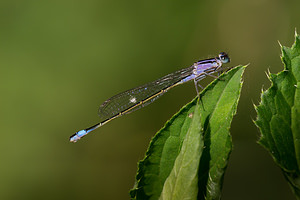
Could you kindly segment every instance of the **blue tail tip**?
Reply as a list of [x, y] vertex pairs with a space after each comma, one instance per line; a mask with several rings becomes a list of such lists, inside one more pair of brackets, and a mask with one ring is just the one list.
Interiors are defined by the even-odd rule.
[[70, 142], [76, 143], [74, 142], [76, 142], [88, 133], [87, 132], [86, 130], [82, 130], [80, 131], [79, 131], [74, 134], [70, 137]]
[[80, 138], [76, 133], [70, 137], [70, 142], [74, 142], [73, 143], [77, 142]]

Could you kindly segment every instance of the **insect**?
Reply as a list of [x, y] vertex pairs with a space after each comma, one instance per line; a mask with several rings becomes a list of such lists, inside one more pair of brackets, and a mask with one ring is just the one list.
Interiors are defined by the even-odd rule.
[[148, 105], [168, 91], [170, 89], [178, 85], [185, 83], [189, 81], [194, 80], [195, 85], [198, 96], [199, 96], [198, 86], [203, 89], [203, 87], [197, 83], [207, 76], [218, 78], [211, 74], [222, 71], [222, 64], [229, 63], [231, 58], [225, 53], [221, 52], [217, 57], [198, 61], [191, 66], [174, 72], [152, 82], [147, 83], [141, 86], [125, 91], [114, 96], [105, 101], [100, 107], [98, 111], [101, 121], [98, 123], [86, 129], [78, 131], [70, 137], [70, 142], [76, 142], [90, 132], [100, 127], [114, 119], [123, 115], [128, 114], [141, 108]]

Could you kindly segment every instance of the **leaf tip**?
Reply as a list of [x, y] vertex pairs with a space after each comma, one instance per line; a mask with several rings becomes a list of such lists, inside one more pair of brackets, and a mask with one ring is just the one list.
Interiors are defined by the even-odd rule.
[[265, 73], [268, 79], [271, 80], [272, 76], [272, 75], [269, 68], [268, 68], [266, 72]]
[[249, 66], [251, 64], [249, 63], [243, 66], [243, 68], [245, 68]]
[[299, 48], [300, 46], [300, 37], [297, 33], [295, 28], [295, 42], [294, 47], [298, 48], [297, 47]]
[[282, 45], [278, 39], [277, 41], [278, 43], [281, 49], [282, 49]]
[[252, 104], [255, 110], [257, 111], [257, 109], [258, 105], [255, 104], [252, 98], [251, 102], [252, 100]]

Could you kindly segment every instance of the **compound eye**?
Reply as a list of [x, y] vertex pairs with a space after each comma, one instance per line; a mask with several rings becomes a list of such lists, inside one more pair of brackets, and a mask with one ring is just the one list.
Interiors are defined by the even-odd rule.
[[226, 53], [223, 52], [219, 54], [219, 58], [222, 63], [226, 63], [230, 62], [230, 58], [229, 57]]

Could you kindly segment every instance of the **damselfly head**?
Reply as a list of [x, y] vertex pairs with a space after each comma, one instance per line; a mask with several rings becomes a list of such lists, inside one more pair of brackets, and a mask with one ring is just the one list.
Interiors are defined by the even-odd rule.
[[223, 63], [229, 63], [230, 62], [230, 58], [229, 57], [225, 52], [221, 52], [218, 56], [219, 60]]

